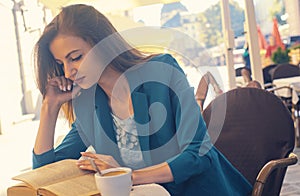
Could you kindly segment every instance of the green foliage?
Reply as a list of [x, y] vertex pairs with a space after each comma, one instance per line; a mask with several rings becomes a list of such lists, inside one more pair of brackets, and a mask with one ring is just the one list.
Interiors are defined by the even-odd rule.
[[[221, 13], [220, 3], [218, 1], [218, 3], [212, 6], [202, 13], [199, 14], [199, 21], [202, 26], [202, 30], [200, 33], [200, 38], [203, 43], [209, 48], [215, 46], [216, 46], [224, 42], [222, 30], [222, 26]], [[243, 24], [245, 20], [244, 12], [243, 11], [235, 1], [230, 1], [229, 9], [230, 9], [231, 22], [231, 26], [234, 32], [235, 36], [241, 35], [244, 31], [243, 27], [245, 26]]]
[[272, 57], [272, 61], [276, 64], [287, 63], [290, 61], [290, 56], [288, 55], [289, 51], [288, 49], [284, 50], [281, 49], [281, 47], [277, 47], [279, 48], [273, 53], [271, 59]]

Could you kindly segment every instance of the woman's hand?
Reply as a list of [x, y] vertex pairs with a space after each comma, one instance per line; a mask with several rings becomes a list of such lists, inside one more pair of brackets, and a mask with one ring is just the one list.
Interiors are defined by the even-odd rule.
[[83, 159], [78, 161], [77, 164], [79, 168], [86, 170], [94, 170], [94, 169], [90, 163], [89, 159], [93, 159], [96, 161], [94, 161], [97, 167], [101, 170], [103, 170], [116, 167], [120, 167], [120, 166], [115, 159], [111, 156], [110, 155], [96, 154], [89, 152], [81, 152], [82, 156], [86, 157], [88, 159]]
[[55, 77], [49, 80], [46, 86], [46, 92], [45, 92], [40, 114], [40, 122], [38, 131], [34, 147], [34, 154], [41, 154], [46, 152], [53, 148], [54, 144], [54, 139], [55, 129], [56, 123], [61, 105], [75, 97], [79, 96], [80, 90], [81, 88], [78, 86], [72, 88], [73, 81], [67, 79], [63, 76]]
[[60, 77], [55, 77], [50, 79], [46, 87], [46, 92], [44, 96], [44, 101], [45, 99], [48, 103], [55, 104], [58, 106], [60, 106], [64, 103], [70, 100], [75, 97], [79, 96], [80, 94], [80, 89], [82, 89], [78, 86], [73, 86], [73, 82], [63, 76], [58, 76]]

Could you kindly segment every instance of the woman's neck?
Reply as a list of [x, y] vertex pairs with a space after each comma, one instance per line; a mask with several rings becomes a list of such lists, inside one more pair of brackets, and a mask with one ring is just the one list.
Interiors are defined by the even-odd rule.
[[124, 84], [124, 79], [125, 79], [120, 72], [117, 71], [108, 66], [103, 72], [98, 82], [98, 84], [105, 92], [109, 98], [114, 97], [116, 97], [116, 93], [120, 94], [119, 93], [119, 91], [124, 88], [125, 82]]
[[122, 118], [124, 118], [129, 115], [133, 115], [133, 108], [132, 108], [130, 88], [127, 79], [121, 73], [116, 71], [109, 67], [105, 69], [98, 82], [98, 84], [104, 91], [108, 97], [108, 103], [110, 106], [113, 112], [114, 113], [118, 116]]

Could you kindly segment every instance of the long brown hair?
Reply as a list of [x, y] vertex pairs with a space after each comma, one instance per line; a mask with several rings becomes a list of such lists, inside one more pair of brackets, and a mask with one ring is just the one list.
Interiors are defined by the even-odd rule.
[[[50, 44], [59, 33], [69, 35], [80, 37], [92, 46], [94, 46], [106, 37], [117, 33], [117, 31], [106, 17], [94, 8], [90, 6], [79, 4], [75, 5], [72, 5], [62, 8], [62, 11], [46, 26], [42, 35], [35, 46], [35, 63], [37, 84], [39, 89], [43, 96], [45, 97], [47, 81], [51, 78], [64, 75], [64, 70], [55, 60], [49, 48]], [[150, 55], [146, 56], [136, 49], [133, 48], [119, 35], [117, 44], [110, 45], [110, 47], [124, 48], [125, 47], [130, 49], [117, 56], [110, 64], [114, 69], [122, 73], [132, 66], [145, 61], [152, 57]], [[70, 124], [74, 121], [74, 115], [73, 113], [72, 100], [62, 105], [62, 109]]]

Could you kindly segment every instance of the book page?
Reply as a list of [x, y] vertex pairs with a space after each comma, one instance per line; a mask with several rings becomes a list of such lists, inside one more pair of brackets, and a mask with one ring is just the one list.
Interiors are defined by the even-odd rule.
[[95, 174], [91, 173], [90, 174], [77, 177], [64, 181], [53, 184], [43, 187], [41, 187], [38, 191], [39, 194], [45, 196], [59, 195], [70, 196], [75, 196], [73, 195], [81, 196], [100, 195], [98, 190], [96, 186], [94, 175]]
[[[89, 174], [87, 175], [81, 176], [61, 182], [43, 187], [38, 190], [39, 195], [48, 196], [55, 196], [59, 195], [68, 196], [92, 196], [90, 195], [97, 196], [101, 196], [96, 186], [94, 175], [95, 174]], [[151, 196], [155, 195], [164, 196], [171, 196], [165, 188], [158, 184], [145, 184], [143, 185], [139, 185], [133, 186], [133, 188], [131, 192], [130, 191], [130, 196]], [[117, 184], [116, 187], [117, 189]]]
[[15, 185], [8, 188], [7, 191], [7, 196], [36, 196], [37, 194], [37, 190], [35, 190], [30, 187], [26, 184], [21, 182], [21, 183]]
[[91, 173], [90, 171], [85, 171], [78, 168], [76, 164], [77, 160], [70, 159], [66, 159], [66, 160], [59, 161], [51, 164], [46, 165], [42, 167], [26, 172], [12, 178], [12, 179], [17, 180], [23, 181], [31, 186], [35, 189], [39, 187], [45, 186], [51, 184], [52, 184], [69, 179]]

